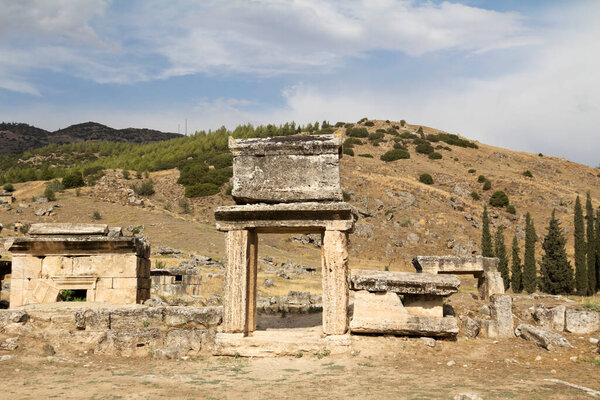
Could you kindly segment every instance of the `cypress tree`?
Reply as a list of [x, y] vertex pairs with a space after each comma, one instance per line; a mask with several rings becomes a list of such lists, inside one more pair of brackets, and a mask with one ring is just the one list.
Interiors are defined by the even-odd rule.
[[510, 278], [508, 266], [509, 261], [508, 259], [504, 236], [504, 226], [499, 226], [494, 236], [494, 245], [495, 257], [499, 258], [499, 262], [498, 269], [502, 277], [504, 284], [505, 290], [508, 290], [510, 286]]
[[576, 200], [574, 212], [574, 241], [576, 280], [576, 288], [579, 295], [586, 295], [588, 291], [588, 278], [586, 270], [586, 253], [585, 234], [583, 213], [579, 195]]
[[520, 256], [520, 250], [518, 244], [517, 236], [516, 235], [513, 237], [512, 248], [512, 256], [511, 279], [511, 283], [512, 289], [514, 293], [518, 293], [522, 292], [523, 288], [522, 279], [522, 268]]
[[492, 241], [489, 224], [489, 218], [487, 208], [485, 205], [482, 218], [483, 221], [482, 226], [482, 235], [481, 248], [483, 257], [494, 257], [494, 253], [492, 245]]
[[540, 266], [540, 289], [546, 293], [555, 294], [568, 294], [572, 292], [574, 283], [573, 276], [573, 271], [570, 262], [568, 261], [565, 246], [565, 239], [561, 231], [560, 223], [555, 217], [555, 210], [553, 210], [552, 215], [542, 247], [544, 252]]
[[588, 279], [588, 295], [592, 295], [596, 293], [597, 284], [596, 277], [596, 246], [595, 239], [594, 212], [590, 192], [588, 192], [586, 202], [586, 221], [587, 219], [586, 233], [587, 247], [586, 245], [587, 257], [587, 263], [586, 263]]
[[596, 271], [596, 280], [597, 284], [596, 288], [598, 291], [600, 284], [600, 208], [596, 213], [596, 218], [595, 225], [596, 227], [595, 231], [596, 253], [595, 267]]
[[534, 224], [529, 211], [526, 216], [526, 227], [525, 250], [523, 273], [523, 288], [530, 294], [535, 292], [537, 284], [536, 264], [535, 255], [535, 244], [537, 240]]

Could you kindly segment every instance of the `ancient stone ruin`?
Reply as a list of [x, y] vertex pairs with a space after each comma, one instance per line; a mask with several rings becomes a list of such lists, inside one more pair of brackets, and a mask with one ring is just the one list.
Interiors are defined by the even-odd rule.
[[478, 288], [482, 299], [489, 300], [492, 294], [504, 294], [504, 286], [502, 278], [497, 268], [499, 263], [499, 259], [479, 256], [470, 257], [450, 256], [419, 256], [414, 258], [412, 262], [417, 272], [433, 274], [452, 274], [456, 275], [463, 274], [472, 275], [478, 279]]
[[142, 302], [150, 297], [150, 275], [149, 245], [138, 237], [124, 237], [120, 235], [120, 229], [111, 229], [106, 225], [82, 224], [33, 224], [29, 231], [29, 237], [13, 239], [8, 249], [13, 255], [12, 262], [10, 308], [33, 303], [53, 303], [58, 301], [62, 291], [68, 290], [81, 299], [90, 302], [98, 302], [124, 304]]
[[348, 234], [353, 228], [354, 222], [350, 206], [343, 202], [339, 171], [339, 160], [341, 156], [341, 136], [335, 135], [299, 136], [247, 139], [230, 139], [229, 146], [234, 156], [232, 194], [239, 205], [219, 207], [215, 210], [217, 228], [227, 233], [227, 261], [224, 294], [223, 332], [227, 334], [241, 334], [246, 337], [256, 329], [256, 305], [258, 233], [318, 233], [322, 239], [323, 332], [327, 335], [344, 335], [348, 329], [348, 308], [349, 296], [348, 273]]

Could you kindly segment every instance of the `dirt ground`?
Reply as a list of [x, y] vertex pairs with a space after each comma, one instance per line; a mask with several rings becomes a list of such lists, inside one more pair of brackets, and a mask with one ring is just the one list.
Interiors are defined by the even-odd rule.
[[576, 349], [547, 351], [519, 339], [495, 341], [486, 339], [447, 341], [437, 341], [435, 347], [427, 347], [421, 339], [373, 336], [353, 336], [352, 352], [343, 355], [305, 354], [301, 357], [248, 359], [205, 355], [186, 360], [165, 360], [110, 358], [91, 355], [56, 355], [50, 358], [19, 355], [1, 363], [0, 399], [153, 399], [157, 398], [186, 399], [286, 398], [295, 399], [320, 398], [352, 398], [449, 399], [457, 394], [467, 392], [476, 393], [485, 399], [590, 399], [585, 391], [544, 379], [557, 379], [600, 391], [600, 368], [586, 360], [592, 356], [590, 343], [576, 337], [569, 337]]

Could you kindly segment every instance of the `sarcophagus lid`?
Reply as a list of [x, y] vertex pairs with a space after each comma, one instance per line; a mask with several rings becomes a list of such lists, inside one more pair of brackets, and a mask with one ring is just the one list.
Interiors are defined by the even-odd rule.
[[339, 162], [341, 156], [342, 142], [341, 133], [332, 135], [301, 135], [266, 138], [236, 139], [229, 137], [229, 147], [234, 156], [233, 169], [233, 186], [232, 195], [239, 203], [277, 203], [319, 201], [343, 201], [340, 181]]

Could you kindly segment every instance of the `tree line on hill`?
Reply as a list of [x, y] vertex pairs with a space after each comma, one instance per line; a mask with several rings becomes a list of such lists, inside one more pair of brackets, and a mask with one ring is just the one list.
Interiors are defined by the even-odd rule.
[[600, 288], [600, 209], [594, 211], [589, 191], [587, 195], [585, 218], [579, 196], [577, 196], [574, 208], [574, 269], [568, 258], [565, 247], [566, 240], [560, 223], [553, 210], [542, 245], [542, 260], [536, 260], [535, 247], [537, 236], [533, 219], [528, 211], [526, 215], [524, 259], [522, 263], [518, 239], [516, 235], [512, 238], [512, 262], [509, 269], [509, 259], [504, 239], [504, 227], [500, 225], [492, 237], [487, 207], [484, 206], [481, 243], [482, 256], [499, 258], [499, 271], [502, 276], [505, 289], [511, 288], [515, 294], [524, 291], [531, 294], [537, 290], [551, 294], [567, 294], [576, 293], [583, 296], [595, 295]]

